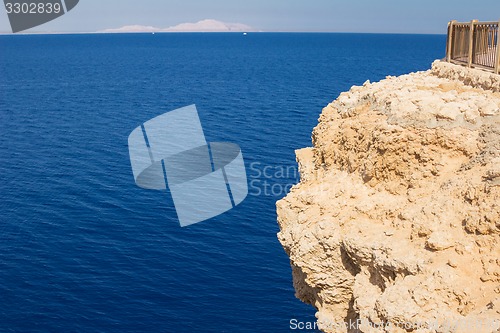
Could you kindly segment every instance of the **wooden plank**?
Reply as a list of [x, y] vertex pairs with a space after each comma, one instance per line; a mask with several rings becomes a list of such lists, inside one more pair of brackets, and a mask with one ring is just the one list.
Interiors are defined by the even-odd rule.
[[[496, 21], [487, 21], [485, 22], [480, 22], [480, 24], [487, 25], [496, 25], [500, 22]], [[470, 25], [470, 21], [468, 22], [458, 22], [454, 21], [456, 22], [455, 25], [466, 25], [466, 26]]]
[[469, 42], [468, 61], [468, 66], [469, 68], [472, 67], [473, 58], [474, 54], [474, 32], [475, 24], [479, 21], [477, 20], [473, 20], [470, 22], [469, 35]]
[[[478, 22], [482, 25], [496, 25], [500, 23], [497, 20], [496, 22], [494, 21], [487, 22], [489, 21], [484, 22], [480, 21], [482, 22]], [[468, 22], [467, 24], [469, 24]]]
[[453, 20], [448, 23], [448, 38], [447, 42], [446, 59], [447, 62], [450, 62], [452, 58], [452, 52], [454, 33], [454, 24], [456, 21], [457, 20]]
[[498, 74], [499, 74], [500, 70], [500, 32], [500, 22], [499, 20], [499, 26], [498, 24], [497, 29], [496, 48], [496, 58], [495, 73]]
[[467, 66], [467, 62], [456, 60], [451, 60], [450, 62], [453, 64]]

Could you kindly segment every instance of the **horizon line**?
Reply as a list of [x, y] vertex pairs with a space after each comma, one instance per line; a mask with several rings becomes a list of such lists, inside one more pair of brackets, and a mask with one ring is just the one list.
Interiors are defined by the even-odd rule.
[[290, 30], [278, 30], [274, 31], [111, 31], [113, 32], [105, 31], [84, 31], [80, 32], [72, 31], [60, 31], [50, 32], [46, 31], [40, 32], [19, 32], [15, 33], [11, 32], [0, 32], [0, 36], [31, 35], [60, 35], [83, 34], [160, 34], [244, 34], [242, 33], [251, 34], [280, 33], [320, 33], [329, 34], [327, 33], [336, 34], [383, 34], [406, 35], [447, 35], [446, 32], [441, 33], [407, 32], [371, 32], [337, 31], [306, 31], [296, 30], [298, 31]]

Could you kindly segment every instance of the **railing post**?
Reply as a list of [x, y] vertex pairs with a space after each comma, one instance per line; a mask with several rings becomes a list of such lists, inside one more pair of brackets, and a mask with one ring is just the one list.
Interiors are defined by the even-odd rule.
[[452, 52], [454, 33], [454, 25], [456, 21], [457, 20], [453, 20], [448, 23], [448, 36], [446, 54], [446, 60], [447, 62], [451, 62], [452, 56]]
[[468, 66], [469, 68], [472, 67], [473, 58], [474, 54], [474, 33], [475, 23], [479, 21], [477, 20], [472, 20], [470, 24], [469, 41], [469, 45], [468, 62]]
[[500, 19], [499, 22], [497, 29], [496, 48], [496, 55], [495, 72], [497, 74], [499, 74], [500, 70]]

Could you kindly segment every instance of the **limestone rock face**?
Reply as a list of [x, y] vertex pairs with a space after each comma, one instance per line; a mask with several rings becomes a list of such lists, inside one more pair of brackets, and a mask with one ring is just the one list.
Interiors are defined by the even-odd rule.
[[296, 151], [302, 181], [285, 197], [277, 203], [280, 241], [290, 258], [297, 297], [317, 308], [318, 327], [326, 332], [498, 332], [500, 325], [500, 91], [496, 76], [446, 63], [434, 62], [432, 70], [388, 78], [377, 83], [367, 83], [342, 94], [323, 110], [313, 134], [313, 147]]

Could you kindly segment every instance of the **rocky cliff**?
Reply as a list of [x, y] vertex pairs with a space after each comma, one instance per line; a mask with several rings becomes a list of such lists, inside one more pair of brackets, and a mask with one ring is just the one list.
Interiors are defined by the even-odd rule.
[[277, 203], [280, 241], [290, 258], [297, 298], [316, 307], [319, 329], [329, 332], [500, 332], [500, 76], [437, 61], [430, 70], [386, 79], [376, 83], [367, 83], [342, 94], [323, 110], [313, 134], [313, 147], [296, 151], [302, 181], [285, 197]]

